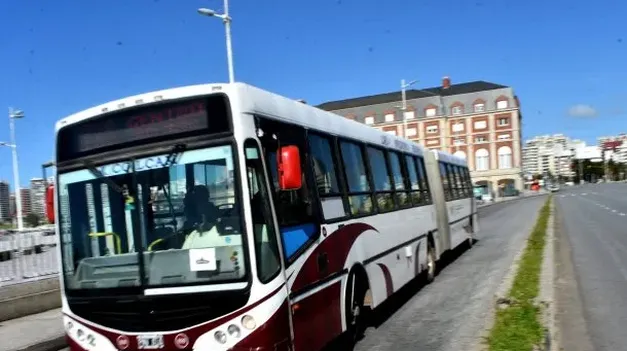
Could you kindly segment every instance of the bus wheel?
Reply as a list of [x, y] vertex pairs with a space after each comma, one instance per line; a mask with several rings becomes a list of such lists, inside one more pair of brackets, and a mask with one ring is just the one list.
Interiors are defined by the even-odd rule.
[[428, 245], [427, 256], [427, 268], [426, 277], [427, 283], [430, 283], [434, 281], [436, 273], [437, 266], [436, 265], [435, 250], [434, 246], [430, 241]]
[[365, 310], [364, 301], [366, 293], [368, 289], [367, 280], [362, 276], [366, 273], [356, 270], [350, 273], [347, 284], [347, 288], [345, 308], [346, 308], [345, 312], [347, 327], [347, 341], [351, 347], [362, 337], [366, 329], [365, 316]]

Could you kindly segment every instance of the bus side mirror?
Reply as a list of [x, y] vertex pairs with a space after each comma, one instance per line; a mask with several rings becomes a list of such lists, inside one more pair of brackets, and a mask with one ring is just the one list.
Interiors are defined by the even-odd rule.
[[279, 186], [280, 190], [296, 190], [301, 188], [302, 184], [302, 174], [300, 156], [298, 147], [293, 145], [281, 147], [277, 154]]

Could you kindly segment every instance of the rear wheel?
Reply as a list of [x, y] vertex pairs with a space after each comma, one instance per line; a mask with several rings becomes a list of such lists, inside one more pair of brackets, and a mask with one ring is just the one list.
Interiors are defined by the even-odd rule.
[[435, 250], [434, 246], [430, 240], [429, 242], [427, 252], [427, 264], [426, 279], [427, 283], [430, 283], [434, 281], [436, 273], [436, 265]]

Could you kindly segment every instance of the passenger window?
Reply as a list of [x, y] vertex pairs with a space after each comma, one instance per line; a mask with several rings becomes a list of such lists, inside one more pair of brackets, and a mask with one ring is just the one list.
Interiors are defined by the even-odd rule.
[[442, 185], [445, 196], [445, 201], [450, 201], [452, 200], [450, 183], [449, 182], [448, 174], [446, 166], [443, 162], [439, 162], [439, 167]]
[[406, 207], [411, 205], [410, 195], [409, 190], [405, 181], [405, 177], [403, 175], [407, 173], [403, 171], [398, 153], [394, 152], [388, 152], [395, 189], [397, 201], [400, 207]]
[[341, 142], [340, 145], [341, 154], [344, 166], [345, 174], [349, 196], [349, 204], [352, 215], [367, 214], [373, 212], [373, 205], [370, 193], [370, 188], [363, 156], [362, 149], [359, 145], [349, 142]]
[[311, 158], [311, 167], [313, 168], [316, 185], [321, 204], [323, 215], [326, 220], [340, 218], [346, 216], [346, 212], [343, 199], [339, 188], [337, 179], [335, 153], [329, 138], [324, 137], [313, 134], [309, 134], [309, 147]]
[[[271, 178], [273, 198], [283, 246], [284, 255], [287, 261], [291, 262], [317, 238], [319, 233], [319, 226], [312, 205], [312, 197], [310, 189], [311, 184], [306, 172], [311, 168], [307, 166], [307, 140], [304, 128], [259, 118], [258, 128], [263, 132], [260, 138], [269, 175]], [[279, 144], [283, 145], [297, 145], [300, 151], [301, 165], [303, 172], [302, 186], [299, 190], [281, 191], [278, 186], [277, 152]]]
[[258, 278], [263, 283], [270, 281], [280, 271], [281, 265], [279, 250], [270, 208], [269, 194], [267, 190], [259, 148], [254, 140], [250, 139], [245, 142], [245, 149], [246, 165], [249, 190], [250, 194], [249, 199], [252, 213], [254, 245], [256, 254], [256, 261]]
[[420, 182], [420, 186], [423, 194], [424, 204], [430, 204], [432, 200], [429, 191], [429, 184], [428, 179], [425, 168], [424, 161], [423, 157], [416, 157], [416, 165], [418, 170]]
[[463, 190], [458, 178], [457, 167], [454, 165], [450, 164], [446, 164], [447, 169], [449, 176], [449, 180], [451, 185], [452, 193], [452, 199], [456, 200], [462, 198], [463, 196]]
[[392, 211], [395, 207], [394, 201], [392, 197], [392, 188], [390, 174], [387, 165], [384, 152], [379, 149], [368, 147], [367, 149], [371, 172], [372, 172], [375, 190], [375, 196], [378, 208], [382, 211]]
[[411, 156], [407, 155], [405, 157], [411, 193], [410, 197], [412, 202], [414, 206], [419, 206], [423, 204], [422, 193], [420, 185], [420, 180], [418, 176], [416, 162], [415, 164], [415, 159]]

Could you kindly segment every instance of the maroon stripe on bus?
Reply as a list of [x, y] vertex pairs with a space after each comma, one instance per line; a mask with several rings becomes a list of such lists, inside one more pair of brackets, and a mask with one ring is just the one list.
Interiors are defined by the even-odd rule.
[[[364, 223], [353, 223], [344, 226], [333, 232], [316, 247], [300, 269], [291, 288], [292, 293], [299, 293], [299, 291], [307, 286], [320, 280], [327, 276], [343, 270], [349, 253], [355, 241], [365, 232], [369, 230], [377, 231], [376, 229], [368, 224]], [[322, 257], [326, 255], [327, 262], [325, 271], [320, 271], [319, 266], [319, 257]]]
[[387, 295], [388, 297], [392, 295], [394, 291], [393, 287], [393, 283], [392, 279], [391, 274], [388, 267], [381, 263], [377, 263], [377, 264], [381, 269], [384, 276], [384, 280], [385, 282]]

